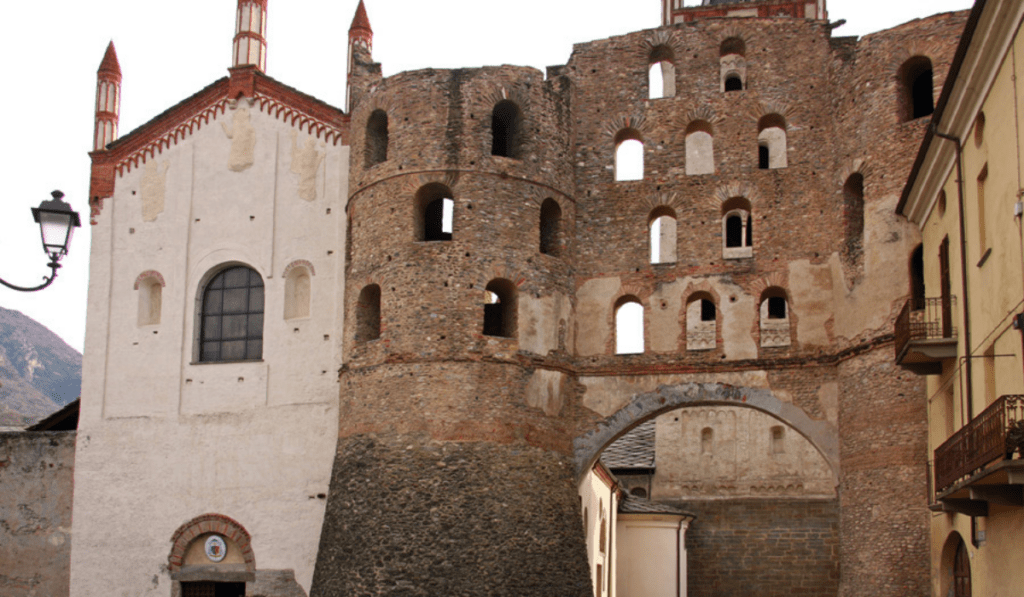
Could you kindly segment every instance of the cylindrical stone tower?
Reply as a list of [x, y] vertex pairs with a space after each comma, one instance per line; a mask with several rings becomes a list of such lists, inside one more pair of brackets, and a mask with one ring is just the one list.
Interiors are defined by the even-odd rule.
[[573, 242], [574, 217], [568, 82], [560, 77], [546, 82], [537, 70], [505, 66], [467, 70], [428, 70], [395, 75], [355, 101], [352, 122], [345, 335], [347, 361], [342, 370], [339, 439], [312, 595], [591, 595], [570, 451], [573, 431], [587, 412], [579, 406], [567, 370], [573, 279], [569, 258]]

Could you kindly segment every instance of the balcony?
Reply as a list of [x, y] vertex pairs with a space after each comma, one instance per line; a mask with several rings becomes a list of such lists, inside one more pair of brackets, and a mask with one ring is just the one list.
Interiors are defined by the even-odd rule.
[[895, 341], [896, 363], [903, 368], [920, 375], [941, 374], [941, 360], [955, 357], [957, 350], [957, 332], [952, 323], [952, 312], [956, 305], [956, 297], [951, 296], [943, 298], [911, 299], [904, 306], [896, 320], [894, 329]]
[[1001, 397], [936, 449], [934, 453], [934, 477], [937, 504], [932, 509], [943, 511], [952, 511], [975, 516], [988, 516], [989, 504], [1024, 507], [1024, 460], [1020, 459], [1024, 446], [1024, 395], [1010, 395]]

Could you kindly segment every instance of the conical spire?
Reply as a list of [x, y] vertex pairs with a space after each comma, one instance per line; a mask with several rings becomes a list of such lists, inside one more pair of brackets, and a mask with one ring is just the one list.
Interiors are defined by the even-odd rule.
[[121, 79], [121, 72], [115, 48], [113, 41], [110, 41], [104, 55], [98, 70], [98, 75], [107, 75], [115, 78], [119, 83]]
[[102, 150], [117, 138], [119, 117], [121, 84], [122, 76], [114, 45], [112, 40], [108, 46], [97, 72], [97, 90], [95, 110], [94, 150]]
[[358, 5], [349, 31], [350, 37], [354, 34], [360, 34], [360, 37], [367, 35], [371, 37], [373, 32], [369, 21], [363, 0], [360, 0]]

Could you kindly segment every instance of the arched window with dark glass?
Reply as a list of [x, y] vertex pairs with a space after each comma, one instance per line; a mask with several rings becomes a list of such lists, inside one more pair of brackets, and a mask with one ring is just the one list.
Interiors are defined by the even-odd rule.
[[520, 109], [512, 100], [504, 100], [495, 105], [492, 115], [492, 155], [517, 159], [521, 158], [522, 132], [522, 114]]
[[723, 259], [735, 259], [752, 257], [752, 229], [751, 204], [745, 197], [734, 197], [729, 199], [722, 204], [722, 217]]
[[253, 269], [240, 265], [227, 268], [214, 275], [202, 291], [199, 342], [199, 362], [257, 360], [262, 358], [262, 346], [264, 307], [264, 286], [261, 276]]
[[785, 289], [778, 287], [769, 287], [761, 294], [760, 313], [760, 319], [761, 347], [784, 347], [791, 345], [791, 316], [788, 295]]
[[722, 92], [741, 91], [746, 88], [745, 42], [741, 38], [732, 37], [723, 41], [720, 45], [720, 84]]

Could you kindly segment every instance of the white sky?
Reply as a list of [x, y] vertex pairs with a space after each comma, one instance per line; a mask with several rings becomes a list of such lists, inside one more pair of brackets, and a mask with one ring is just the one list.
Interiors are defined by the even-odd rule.
[[[25, 294], [0, 287], [0, 306], [22, 312], [46, 325], [79, 351], [83, 348], [90, 234], [88, 220], [89, 151], [93, 133], [95, 74], [109, 40], [115, 42], [123, 74], [120, 132], [125, 134], [228, 72], [237, 0], [178, 0], [170, 3], [151, 0], [54, 0], [6, 3], [0, 26], [0, 55], [6, 55], [0, 109], [7, 116], [0, 166], [7, 191], [0, 198], [0, 278], [22, 286], [35, 285], [49, 272], [30, 210], [59, 188], [83, 219], [56, 283], [41, 292]], [[385, 76], [417, 68], [515, 64], [539, 67], [566, 63], [573, 44], [659, 26], [661, 0], [520, 0], [510, 3], [482, 0], [367, 0], [367, 9], [374, 31], [374, 58], [382, 63]], [[343, 105], [348, 28], [358, 0], [269, 0], [267, 74], [338, 107]], [[847, 19], [836, 35], [861, 35], [934, 13], [969, 8], [972, 0], [829, 0], [830, 20]]]

